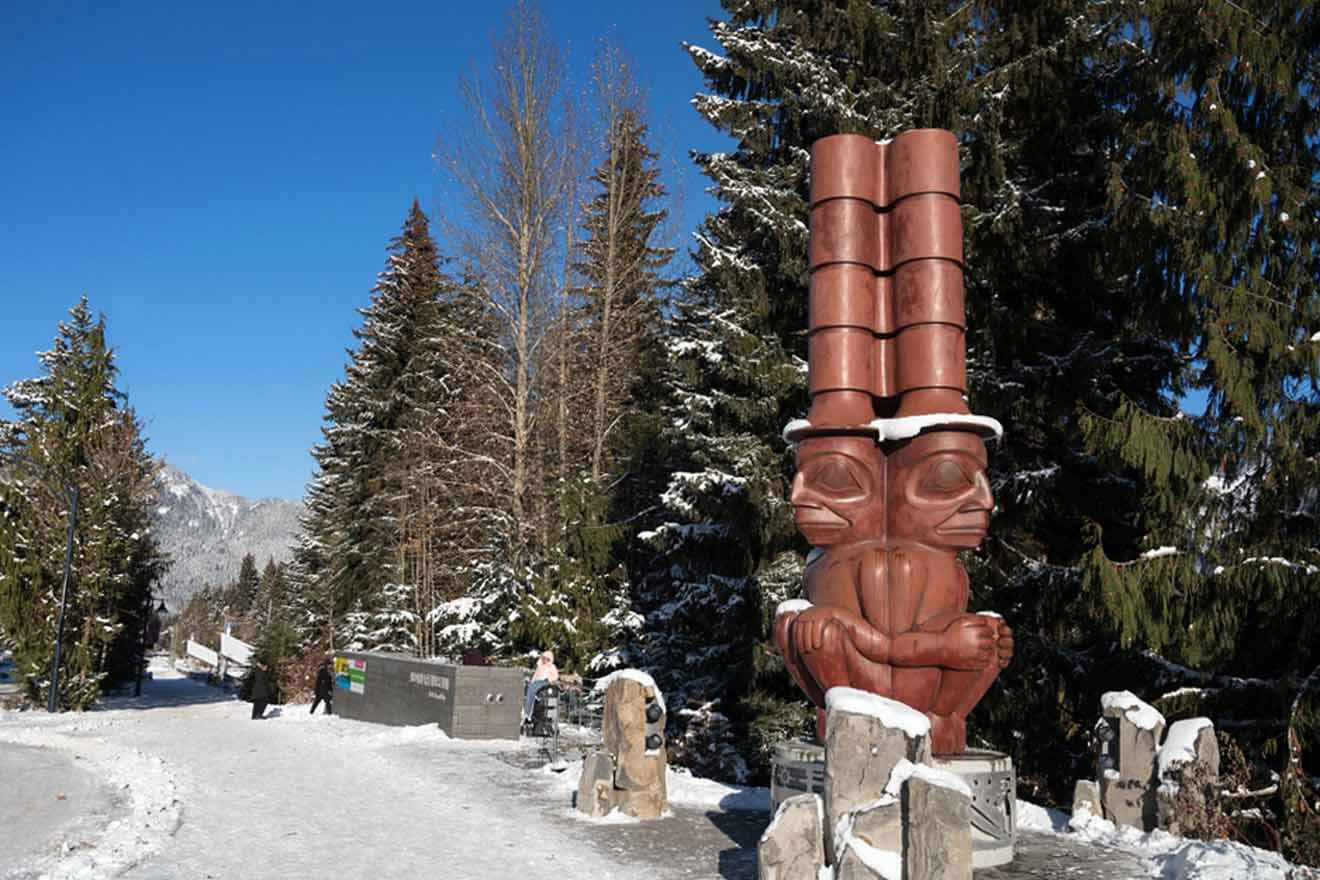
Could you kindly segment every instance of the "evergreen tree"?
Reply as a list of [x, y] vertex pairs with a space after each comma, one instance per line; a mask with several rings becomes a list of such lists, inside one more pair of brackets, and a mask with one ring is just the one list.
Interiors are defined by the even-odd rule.
[[232, 590], [233, 595], [231, 609], [235, 614], [244, 615], [255, 610], [260, 586], [260, 578], [257, 569], [254, 556], [249, 553], [244, 555], [241, 561], [239, 573]]
[[[723, 54], [689, 46], [713, 93], [696, 97], [698, 110], [737, 141], [736, 151], [697, 157], [725, 204], [700, 231], [696, 290], [716, 306], [732, 341], [744, 332], [782, 365], [802, 349], [807, 148], [818, 136], [853, 131], [881, 139], [913, 126], [949, 127], [962, 139], [969, 329], [968, 361], [974, 409], [1000, 417], [1009, 432], [990, 457], [999, 509], [989, 540], [969, 562], [977, 605], [1002, 610], [1017, 629], [1020, 658], [971, 721], [982, 742], [1015, 752], [1022, 780], [1051, 787], [1061, 800], [1086, 761], [1085, 735], [1102, 689], [1182, 683], [1172, 664], [1123, 682], [1108, 660], [1162, 650], [1181, 663], [1274, 673], [1280, 681], [1305, 680], [1315, 661], [1296, 639], [1264, 634], [1302, 632], [1308, 619], [1282, 613], [1282, 603], [1314, 589], [1315, 298], [1313, 237], [1315, 160], [1312, 13], [1251, 4], [1200, 9], [1174, 3], [907, 4], [738, 2], [712, 27]], [[716, 413], [748, 411], [759, 401], [726, 379], [700, 390]], [[781, 512], [770, 494], [747, 513], [747, 530], [771, 535]], [[746, 574], [770, 570], [787, 539], [758, 548]], [[1181, 413], [1178, 401], [1195, 388], [1209, 393], [1204, 417]], [[690, 329], [673, 343], [699, 353], [712, 341]], [[780, 452], [769, 424], [752, 432], [758, 449]], [[745, 455], [734, 476], [767, 476]], [[770, 423], [801, 413], [799, 393]], [[735, 521], [706, 516], [701, 522], [726, 528]]]
[[284, 565], [269, 559], [261, 574], [253, 607], [253, 611], [262, 625], [268, 625], [276, 619], [289, 624], [290, 613]]
[[167, 563], [149, 532], [150, 512], [155, 502], [157, 466], [145, 451], [140, 422], [115, 385], [114, 351], [106, 344], [104, 316], [94, 320], [85, 296], [70, 312], [70, 321], [61, 322], [52, 349], [38, 355], [46, 374], [10, 385], [3, 392], [19, 417], [0, 431], [0, 511], [0, 627], [11, 641], [31, 699], [46, 701], [62, 589], [67, 523], [75, 488], [79, 507], [62, 647], [59, 703], [76, 709], [89, 707], [105, 685], [134, 676], [140, 658], [143, 635], [151, 612], [149, 591]]
[[390, 243], [387, 265], [373, 289], [370, 305], [360, 311], [364, 323], [353, 332], [360, 345], [351, 353], [344, 380], [333, 385], [327, 397], [323, 443], [312, 452], [320, 470], [310, 490], [303, 549], [315, 548], [315, 560], [306, 552], [294, 555], [301, 572], [295, 578], [302, 589], [327, 598], [314, 613], [322, 620], [333, 619], [338, 629], [333, 638], [340, 643], [365, 648], [381, 646], [401, 647], [388, 631], [372, 624], [373, 614], [392, 618], [403, 611], [399, 607], [397, 552], [401, 528], [398, 500], [403, 491], [394, 462], [402, 444], [402, 428], [416, 406], [408, 378], [422, 353], [437, 336], [437, 303], [442, 284], [437, 253], [426, 217], [415, 200], [400, 235]]
[[669, 282], [662, 276], [674, 253], [658, 240], [667, 211], [654, 151], [650, 148], [642, 98], [629, 66], [617, 49], [604, 46], [593, 67], [599, 126], [593, 133], [600, 158], [588, 181], [592, 195], [586, 202], [573, 265], [579, 285], [561, 317], [561, 332], [570, 332], [571, 383], [578, 391], [568, 399], [573, 428], [552, 493], [556, 528], [546, 542], [547, 565], [526, 598], [517, 629], [528, 645], [554, 647], [560, 664], [575, 670], [609, 644], [607, 626], [601, 621], [611, 606], [626, 598], [628, 575], [623, 554], [629, 501], [620, 492], [628, 487], [621, 466], [646, 414], [640, 376], [655, 357], [661, 306]]

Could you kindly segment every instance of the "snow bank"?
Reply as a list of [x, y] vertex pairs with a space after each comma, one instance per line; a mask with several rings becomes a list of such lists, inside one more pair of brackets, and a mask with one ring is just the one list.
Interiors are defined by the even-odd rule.
[[663, 694], [649, 674], [636, 669], [621, 669], [597, 680], [593, 690], [604, 692], [617, 677], [635, 681], [645, 687], [651, 688], [662, 710], [667, 711]]
[[718, 807], [727, 811], [758, 811], [769, 812], [772, 805], [769, 788], [745, 786], [722, 783], [715, 780], [693, 776], [684, 768], [669, 767], [666, 776], [666, 786], [669, 800], [674, 803], [696, 806]]
[[[127, 816], [110, 822], [96, 837], [65, 841], [62, 854], [41, 860], [34, 867], [33, 874], [46, 878], [67, 878], [71, 880], [91, 880], [118, 875], [158, 852], [180, 826], [180, 809], [174, 777], [160, 758], [137, 750], [114, 746], [104, 739], [72, 736], [48, 729], [26, 727], [19, 729], [0, 730], [0, 741], [69, 751], [127, 802]], [[48, 716], [70, 730], [86, 729], [85, 724], [67, 724], [67, 716]]]
[[1137, 727], [1147, 730], [1153, 730], [1165, 723], [1165, 719], [1158, 711], [1129, 691], [1106, 692], [1101, 699], [1102, 710], [1116, 709], [1122, 712], [1127, 719]]
[[1107, 820], [1084, 813], [1071, 820], [1072, 837], [1084, 840], [1092, 845], [1110, 847], [1128, 852], [1148, 860], [1151, 866], [1151, 876], [1167, 880], [1286, 880], [1291, 866], [1280, 854], [1229, 841], [1206, 842], [1184, 839], [1160, 830], [1144, 833], [1132, 828], [1116, 826]]
[[1027, 830], [1045, 833], [1061, 833], [1067, 830], [1069, 819], [1068, 814], [1060, 810], [1043, 807], [1017, 798], [1016, 805], [1017, 829], [1022, 830]]
[[[694, 776], [685, 768], [667, 767], [666, 786], [668, 799], [671, 804], [696, 807], [712, 807], [727, 811], [770, 813], [771, 805], [770, 789], [762, 787], [742, 786]], [[582, 761], [569, 762], [568, 770], [556, 773], [547, 764], [538, 772], [550, 782], [553, 790], [562, 795], [568, 795], [578, 790], [582, 769]]]
[[875, 717], [887, 726], [903, 730], [910, 737], [927, 736], [930, 729], [929, 719], [923, 714], [899, 702], [857, 689], [846, 687], [833, 687], [826, 693], [826, 709], [848, 712]]

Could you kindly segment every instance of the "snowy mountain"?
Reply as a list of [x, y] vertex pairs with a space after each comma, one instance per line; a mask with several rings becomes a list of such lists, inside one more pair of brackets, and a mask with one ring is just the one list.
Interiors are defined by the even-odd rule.
[[236, 579], [243, 555], [252, 553], [260, 570], [271, 557], [279, 562], [289, 560], [303, 506], [301, 502], [282, 499], [262, 499], [251, 501], [233, 493], [212, 489], [197, 482], [184, 472], [167, 464], [161, 474], [161, 490], [155, 513], [155, 533], [163, 549], [175, 561], [158, 588], [172, 611], [181, 608], [187, 598], [207, 585], [224, 585]]

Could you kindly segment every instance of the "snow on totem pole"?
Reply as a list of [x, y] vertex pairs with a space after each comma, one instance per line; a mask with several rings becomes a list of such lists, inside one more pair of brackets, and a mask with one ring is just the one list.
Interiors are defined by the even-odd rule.
[[968, 577], [956, 553], [977, 547], [987, 532], [993, 501], [987, 477], [985, 440], [1003, 433], [997, 420], [971, 414], [966, 403], [964, 286], [957, 143], [945, 130], [912, 130], [882, 144], [860, 135], [831, 135], [814, 143], [810, 159], [809, 415], [786, 426], [785, 438], [796, 444], [796, 467], [791, 496], [797, 526], [815, 548], [804, 575], [804, 598], [780, 605], [774, 635], [791, 675], [818, 708], [818, 737], [824, 743], [825, 693], [844, 685], [902, 702], [930, 718], [932, 753], [951, 756], [966, 749], [965, 719], [1012, 657], [1012, 633], [996, 614], [968, 614]]

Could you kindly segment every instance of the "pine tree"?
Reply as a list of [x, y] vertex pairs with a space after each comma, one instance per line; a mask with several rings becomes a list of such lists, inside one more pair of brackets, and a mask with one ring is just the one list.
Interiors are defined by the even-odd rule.
[[[800, 353], [803, 327], [806, 147], [822, 135], [854, 131], [882, 139], [912, 126], [946, 126], [961, 137], [969, 319], [968, 361], [974, 408], [1003, 420], [1009, 434], [990, 454], [998, 511], [987, 544], [969, 561], [976, 604], [1003, 611], [1018, 631], [1019, 659], [971, 720], [983, 743], [1014, 752], [1022, 778], [1064, 797], [1086, 760], [1085, 734], [1100, 690], [1117, 685], [1115, 661], [1159, 650], [1182, 663], [1276, 674], [1280, 681], [1313, 681], [1314, 658], [1283, 633], [1302, 633], [1310, 619], [1281, 607], [1314, 589], [1316, 299], [1312, 292], [1315, 158], [1312, 13], [1243, 5], [1031, 3], [911, 4], [742, 2], [726, 4], [730, 20], [712, 24], [724, 54], [688, 47], [712, 89], [695, 106], [739, 144], [733, 153], [698, 157], [726, 204], [700, 231], [698, 289], [762, 345]], [[1158, 685], [1213, 681], [1213, 674], [1179, 670], [1148, 653], [1147, 670], [1120, 683], [1156, 697]], [[700, 390], [714, 410], [746, 407], [755, 401], [724, 383]], [[1179, 399], [1198, 387], [1209, 393], [1205, 417], [1180, 412]], [[674, 343], [698, 351], [710, 341], [691, 332]], [[761, 526], [775, 521], [769, 505], [749, 512]], [[778, 554], [763, 550], [749, 570], [768, 567]], [[773, 450], [774, 434], [755, 432]]]
[[258, 573], [254, 556], [249, 553], [244, 555], [241, 561], [239, 573], [233, 587], [232, 611], [238, 615], [244, 615], [255, 610], [260, 587], [260, 577]]
[[397, 465], [409, 424], [419, 405], [416, 375], [429, 361], [426, 351], [439, 336], [439, 296], [445, 284], [426, 216], [414, 200], [401, 234], [390, 243], [386, 270], [379, 276], [368, 307], [360, 310], [363, 325], [354, 331], [360, 345], [351, 353], [344, 380], [332, 386], [327, 397], [323, 443], [313, 451], [320, 470], [310, 487], [305, 533], [295, 557], [295, 581], [315, 622], [335, 621], [334, 641], [344, 645], [412, 650], [416, 633], [402, 638], [396, 626], [411, 615], [409, 591], [401, 585], [397, 550], [403, 541], [400, 499], [407, 492], [406, 476]]
[[0, 627], [11, 641], [31, 699], [46, 701], [60, 599], [68, 517], [76, 488], [79, 508], [62, 649], [59, 703], [72, 708], [88, 708], [105, 686], [135, 675], [145, 628], [151, 613], [150, 590], [167, 563], [149, 532], [150, 513], [155, 501], [157, 466], [145, 451], [140, 422], [115, 384], [114, 352], [106, 343], [104, 316], [94, 319], [85, 297], [70, 311], [70, 321], [61, 323], [52, 348], [38, 355], [46, 374], [11, 385], [3, 391], [18, 418], [0, 431], [0, 507], [5, 513], [0, 538]]
[[260, 576], [253, 609], [258, 621], [263, 625], [268, 625], [277, 619], [285, 623], [289, 623], [289, 600], [285, 578], [285, 566], [269, 558]]
[[518, 630], [531, 646], [554, 646], [561, 665], [575, 670], [608, 645], [608, 629], [601, 620], [628, 589], [628, 571], [619, 551], [627, 535], [628, 504], [621, 496], [627, 484], [621, 464], [645, 414], [639, 377], [654, 354], [668, 281], [662, 276], [674, 253], [660, 242], [667, 194], [659, 179], [655, 152], [649, 147], [643, 100], [628, 64], [618, 49], [604, 45], [593, 66], [598, 125], [592, 136], [599, 161], [592, 173], [572, 268], [579, 285], [560, 317], [555, 356], [568, 349], [572, 376], [563, 383], [575, 390], [557, 401], [568, 411], [573, 427], [558, 456], [561, 465], [551, 488], [553, 531], [546, 543], [547, 565], [525, 600]]

